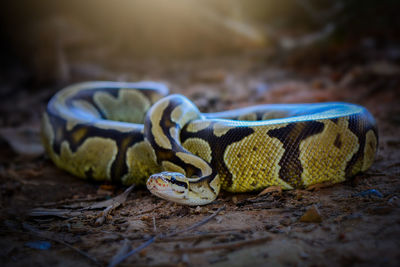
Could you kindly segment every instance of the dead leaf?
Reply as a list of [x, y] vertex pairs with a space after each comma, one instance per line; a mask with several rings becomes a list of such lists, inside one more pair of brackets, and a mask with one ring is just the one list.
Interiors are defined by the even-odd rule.
[[261, 196], [268, 194], [268, 193], [277, 192], [280, 194], [282, 193], [282, 187], [278, 186], [270, 186], [266, 188], [257, 195], [258, 197]]

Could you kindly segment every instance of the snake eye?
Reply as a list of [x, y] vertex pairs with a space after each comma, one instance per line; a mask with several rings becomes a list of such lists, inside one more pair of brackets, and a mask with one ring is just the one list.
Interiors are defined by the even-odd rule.
[[170, 176], [170, 180], [169, 180], [171, 184], [179, 187], [184, 187], [186, 189], [188, 188], [188, 184], [186, 182], [179, 180], [179, 177], [177, 180], [177, 177], [172, 175]]

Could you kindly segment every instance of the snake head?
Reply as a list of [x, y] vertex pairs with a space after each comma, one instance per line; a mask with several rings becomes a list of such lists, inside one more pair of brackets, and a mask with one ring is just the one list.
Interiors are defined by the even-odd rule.
[[147, 181], [147, 187], [150, 192], [155, 195], [161, 198], [171, 201], [183, 204], [187, 204], [187, 196], [189, 189], [189, 184], [186, 177], [183, 174], [175, 172], [163, 172], [151, 175]]

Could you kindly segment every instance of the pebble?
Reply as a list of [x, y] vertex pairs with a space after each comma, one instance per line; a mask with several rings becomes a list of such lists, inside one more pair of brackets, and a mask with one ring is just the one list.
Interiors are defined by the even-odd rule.
[[318, 209], [315, 205], [312, 205], [311, 208], [310, 208], [304, 213], [300, 219], [300, 222], [307, 222], [318, 223], [322, 222], [322, 218], [320, 213]]

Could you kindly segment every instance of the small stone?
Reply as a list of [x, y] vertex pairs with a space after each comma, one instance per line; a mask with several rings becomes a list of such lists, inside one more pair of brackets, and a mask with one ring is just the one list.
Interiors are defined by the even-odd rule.
[[312, 206], [306, 211], [300, 219], [300, 222], [307, 222], [318, 223], [322, 222], [322, 218], [320, 213], [318, 209], [315, 205]]

